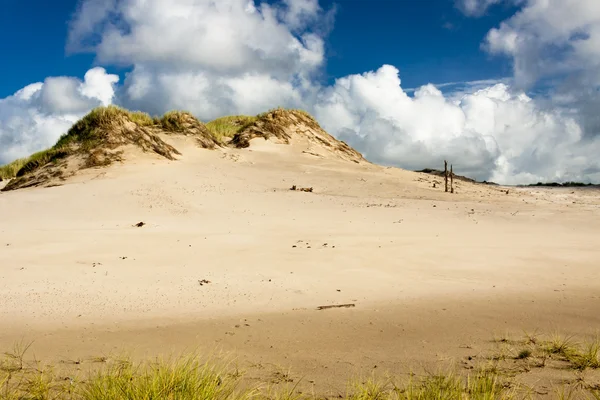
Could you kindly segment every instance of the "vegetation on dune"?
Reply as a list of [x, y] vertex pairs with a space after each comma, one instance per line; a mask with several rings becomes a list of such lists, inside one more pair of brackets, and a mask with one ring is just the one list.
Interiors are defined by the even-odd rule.
[[289, 109], [281, 107], [277, 107], [269, 110], [265, 112], [261, 113], [256, 116], [259, 119], [267, 117], [270, 114], [276, 113], [287, 112], [297, 113], [302, 115], [316, 122], [315, 118], [309, 113], [307, 111], [300, 109]]
[[247, 127], [257, 120], [258, 117], [242, 115], [236, 115], [232, 116], [227, 116], [216, 119], [206, 124], [207, 127], [215, 137], [218, 140], [223, 143], [233, 137], [234, 135]]
[[176, 113], [169, 113], [160, 119], [154, 119], [146, 113], [135, 111], [129, 111], [113, 105], [95, 108], [73, 125], [66, 134], [62, 135], [53, 147], [36, 153], [26, 158], [16, 160], [0, 168], [0, 177], [8, 179], [21, 177], [51, 163], [76, 153], [90, 153], [85, 165], [89, 167], [93, 166], [108, 165], [112, 160], [117, 159], [105, 151], [93, 151], [101, 148], [110, 150], [124, 144], [131, 143], [136, 144], [144, 150], [151, 150], [168, 158], [172, 158], [171, 154], [178, 152], [155, 137], [151, 129], [159, 125], [167, 125], [172, 129], [177, 126], [174, 121], [177, 121]]
[[235, 147], [240, 148], [244, 148], [250, 146], [250, 140], [257, 137], [261, 137], [266, 140], [273, 137], [278, 139], [287, 144], [291, 138], [288, 128], [292, 125], [297, 124], [301, 124], [310, 128], [316, 131], [322, 129], [313, 117], [305, 111], [291, 109], [277, 108], [257, 115], [255, 120], [249, 123], [242, 129], [235, 133], [231, 140], [230, 144]]
[[595, 186], [599, 186], [596, 184], [590, 183], [576, 182], [568, 181], [566, 182], [561, 183], [555, 182], [545, 182], [547, 183], [539, 182], [534, 184], [530, 184], [526, 186], [535, 187], [578, 187]]
[[65, 157], [76, 152], [72, 145], [76, 145], [81, 149], [87, 150], [102, 142], [102, 130], [107, 128], [112, 125], [121, 123], [125, 120], [131, 121], [140, 126], [150, 126], [154, 125], [154, 121], [148, 114], [140, 112], [132, 112], [113, 105], [106, 107], [99, 107], [94, 109], [71, 127], [67, 133], [61, 136], [55, 145], [48, 149], [35, 153], [28, 157], [16, 160], [6, 165], [0, 167], [0, 176], [4, 179], [9, 179], [22, 176], [37, 169], [42, 166]]
[[[267, 378], [257, 384], [255, 377], [245, 380], [242, 372], [216, 360], [203, 361], [195, 354], [187, 356], [136, 363], [126, 358], [101, 357], [47, 366], [36, 360], [29, 361], [25, 355], [30, 346], [19, 343], [0, 360], [0, 400], [35, 399], [74, 399], [78, 400], [147, 399], [214, 399], [243, 400], [247, 399], [268, 400], [305, 400], [321, 398], [303, 393], [299, 380], [294, 379], [288, 372], [283, 375], [275, 372], [275, 380]], [[500, 353], [477, 355], [481, 362], [458, 373], [456, 369], [439, 373], [428, 373], [420, 377], [412, 373], [408, 377], [397, 380], [372, 377], [365, 380], [355, 380], [348, 387], [346, 396], [338, 396], [350, 400], [484, 400], [529, 399], [536, 390], [513, 378], [534, 368], [554, 368], [563, 371], [572, 370], [575, 374], [575, 380], [567, 381], [554, 388], [550, 398], [588, 399], [600, 400], [600, 387], [581, 374], [584, 369], [600, 369], [600, 338], [583, 345], [574, 343], [573, 338], [555, 335], [548, 340], [539, 340], [537, 335], [526, 335], [525, 340], [511, 340], [506, 337], [495, 341], [505, 347]]]
[[154, 125], [154, 121], [148, 114], [140, 112], [132, 112], [116, 106], [112, 105], [108, 106], [95, 108], [71, 127], [68, 132], [59, 139], [54, 148], [68, 146], [72, 144], [77, 144], [84, 149], [88, 149], [99, 144], [106, 138], [106, 134], [108, 130], [122, 125], [128, 121], [132, 122], [141, 127], [145, 127]]
[[[297, 109], [289, 109], [278, 107], [254, 116], [240, 115], [227, 116], [215, 119], [207, 124], [207, 127], [219, 141], [224, 142], [236, 138], [232, 144], [239, 148], [240, 134], [250, 128], [259, 126], [262, 130], [271, 132], [278, 136], [283, 135], [281, 123], [290, 121], [283, 121], [287, 115], [292, 114], [300, 115], [312, 124], [318, 125], [315, 120], [310, 114], [303, 110]], [[268, 135], [263, 135], [266, 139]], [[273, 121], [278, 118], [278, 121]]]
[[22, 158], [14, 161], [6, 165], [0, 166], [0, 179], [10, 179], [16, 177], [17, 173], [27, 162], [29, 158]]
[[[39, 362], [26, 362], [25, 356], [28, 346], [19, 345], [0, 362], [0, 399], [6, 400], [29, 399], [63, 399], [98, 400], [126, 399], [130, 400], [163, 399], [243, 400], [247, 399], [268, 400], [300, 400], [317, 399], [314, 395], [302, 394], [297, 385], [276, 388], [268, 384], [240, 385], [243, 375], [237, 370], [228, 369], [213, 361], [201, 362], [197, 356], [186, 356], [178, 358], [141, 363], [135, 363], [125, 358], [110, 359], [106, 357], [100, 357], [89, 361], [90, 372], [80, 375], [81, 361], [77, 362], [78, 367], [62, 369], [41, 366]], [[378, 400], [481, 399], [491, 400], [511, 398], [510, 393], [502, 384], [501, 378], [491, 372], [481, 372], [468, 376], [461, 376], [450, 374], [426, 376], [420, 379], [411, 378], [409, 382], [399, 386], [389, 381], [382, 381], [374, 378], [350, 386], [346, 398], [350, 400]], [[287, 376], [285, 382], [294, 381]]]
[[190, 112], [184, 111], [173, 110], [166, 113], [160, 118], [155, 118], [154, 122], [166, 131], [171, 132], [184, 132], [190, 119], [194, 120], [196, 122], [200, 123]]
[[[0, 167], [0, 178], [9, 179], [22, 176], [35, 170], [51, 162], [56, 161], [77, 152], [88, 152], [100, 146], [111, 148], [124, 144], [122, 138], [110, 137], [110, 133], [122, 127], [128, 122], [139, 128], [158, 129], [168, 133], [179, 133], [196, 135], [202, 147], [211, 148], [225, 144], [237, 134], [253, 125], [258, 121], [263, 121], [264, 128], [279, 132], [282, 128], [272, 121], [274, 113], [278, 115], [284, 112], [296, 113], [305, 117], [311, 122], [315, 119], [303, 110], [286, 110], [282, 108], [277, 108], [255, 116], [242, 115], [221, 117], [205, 125], [195, 118], [191, 113], [184, 111], [169, 111], [161, 117], [151, 117], [149, 114], [137, 111], [130, 111], [114, 105], [95, 108], [71, 127], [66, 134], [62, 135], [55, 145], [48, 149], [36, 153], [28, 157], [16, 160], [6, 165]], [[150, 149], [162, 154], [170, 153], [150, 144]], [[137, 144], [141, 142], [139, 135], [135, 135], [128, 140]]]
[[54, 147], [35, 153], [26, 158], [18, 159], [6, 165], [0, 167], [0, 177], [3, 179], [10, 179], [21, 176], [51, 162], [61, 159], [69, 154], [69, 150], [65, 148], [54, 146]]

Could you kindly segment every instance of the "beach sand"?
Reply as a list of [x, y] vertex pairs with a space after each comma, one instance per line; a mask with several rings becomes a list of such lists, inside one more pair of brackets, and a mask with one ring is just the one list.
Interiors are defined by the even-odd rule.
[[[560, 332], [588, 339], [600, 330], [600, 191], [565, 188], [510, 188], [455, 182], [456, 194], [445, 193], [439, 177], [365, 163], [346, 162], [307, 153], [301, 146], [276, 144], [256, 138], [249, 149], [201, 150], [186, 138], [168, 138], [183, 154], [180, 160], [170, 161], [134, 152], [125, 164], [85, 171], [57, 187], [0, 192], [0, 350], [20, 340], [32, 341], [36, 358], [75, 360], [125, 350], [142, 357], [196, 349], [204, 353], [221, 351], [232, 356], [257, 379], [289, 368], [317, 393], [340, 394], [350, 378], [376, 371], [397, 374], [458, 364], [489, 349], [498, 335], [522, 336], [524, 331], [546, 333]], [[354, 304], [349, 308], [316, 309], [321, 305]], [[293, 186], [314, 188], [312, 193], [288, 190]], [[550, 386], [557, 373], [548, 375], [542, 385]], [[539, 380], [535, 374], [522, 377], [525, 382]]]

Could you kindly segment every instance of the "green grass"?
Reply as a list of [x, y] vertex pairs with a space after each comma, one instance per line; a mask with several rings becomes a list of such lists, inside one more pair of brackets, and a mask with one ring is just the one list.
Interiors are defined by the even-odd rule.
[[[145, 112], [131, 111], [113, 105], [95, 108], [71, 127], [68, 132], [61, 136], [55, 145], [48, 149], [36, 153], [28, 157], [19, 159], [0, 167], [0, 178], [5, 179], [10, 179], [32, 171], [48, 163], [72, 154], [73, 147], [84, 151], [92, 149], [101, 143], [107, 128], [123, 123], [127, 119], [142, 127], [157, 126], [169, 132], [184, 132], [189, 126], [191, 114], [185, 111], [169, 111], [161, 117], [153, 118]], [[206, 126], [217, 142], [223, 143], [240, 131], [256, 121], [272, 112], [281, 111], [287, 111], [280, 107], [255, 116], [249, 116], [243, 115], [222, 117], [210, 122]], [[313, 116], [302, 110], [287, 110], [300, 113], [313, 120]]]
[[[20, 343], [0, 358], [0, 400], [34, 399], [39, 400], [63, 399], [80, 400], [109, 400], [116, 399], [139, 400], [227, 400], [298, 400], [321, 399], [314, 394], [303, 393], [299, 381], [289, 378], [289, 371], [283, 374], [286, 378], [277, 383], [250, 377], [247, 381], [239, 370], [215, 359], [204, 361], [195, 354], [143, 362], [134, 362], [127, 358], [97, 357], [75, 362], [66, 362], [48, 366], [36, 360], [30, 361], [25, 356], [31, 345], [26, 343]], [[495, 369], [478, 369], [473, 372], [457, 373], [452, 371], [416, 377], [415, 375], [395, 381], [392, 377], [384, 380], [375, 377], [362, 381], [355, 380], [349, 384], [346, 395], [338, 397], [350, 400], [502, 400], [531, 398], [524, 394], [527, 388], [520, 386], [508, 376]], [[554, 398], [600, 400], [598, 389], [584, 383], [577, 385], [567, 383], [555, 389]], [[596, 347], [590, 347], [584, 354], [597, 357]], [[596, 346], [597, 340], [590, 345]]]
[[171, 132], [183, 132], [185, 129], [185, 122], [189, 120], [190, 113], [186, 111], [180, 111], [174, 110], [166, 113], [160, 118], [156, 118], [154, 122], [159, 125], [165, 130]]
[[132, 112], [116, 106], [111, 105], [106, 107], [99, 107], [94, 109], [71, 127], [67, 133], [61, 136], [55, 145], [48, 149], [35, 153], [28, 157], [19, 159], [0, 167], [0, 176], [4, 179], [10, 179], [31, 172], [40, 167], [64, 157], [72, 153], [72, 145], [76, 143], [81, 148], [85, 150], [91, 148], [97, 144], [102, 140], [101, 131], [112, 124], [122, 123], [126, 118], [141, 126], [151, 126], [156, 123], [148, 114], [141, 112]]
[[[299, 382], [276, 387], [266, 382], [243, 384], [243, 374], [214, 360], [202, 361], [195, 354], [169, 359], [159, 359], [149, 362], [136, 363], [126, 358], [121, 359], [95, 358], [89, 361], [87, 373], [84, 367], [85, 363], [65, 363], [60, 367], [47, 367], [37, 361], [27, 362], [24, 357], [29, 345], [19, 344], [1, 360], [0, 367], [0, 400], [32, 399], [47, 400], [53, 399], [102, 400], [124, 399], [133, 400], [161, 399], [201, 400], [300, 400], [317, 399], [315, 395], [304, 394], [299, 389]], [[512, 394], [502, 383], [498, 376], [490, 372], [480, 372], [473, 375], [465, 376], [450, 374], [431, 375], [420, 379], [414, 378], [400, 386], [373, 378], [361, 383], [350, 384], [345, 398], [351, 400], [383, 400], [400, 399], [409, 400], [454, 399], [491, 400], [512, 398]]]
[[158, 399], [216, 399], [246, 400], [254, 396], [257, 392], [256, 388], [238, 389], [240, 376], [229, 373], [225, 367], [220, 367], [218, 363], [200, 361], [194, 355], [167, 360], [158, 360], [151, 362], [136, 364], [127, 359], [118, 359], [81, 375], [76, 369], [56, 371], [55, 368], [43, 367], [36, 363], [27, 365], [23, 360], [21, 348], [6, 356], [0, 367], [0, 400], [35, 399], [43, 400], [56, 399], [101, 400], [124, 399], [135, 400]]
[[160, 360], [149, 364], [137, 365], [127, 361], [121, 362], [101, 370], [95, 374], [77, 390], [78, 395], [87, 400], [114, 399], [122, 398], [127, 399], [215, 399], [243, 399], [250, 398], [253, 390], [237, 390], [238, 379], [228, 376], [226, 372], [210, 363], [203, 363], [194, 357], [184, 357], [173, 361], [164, 361]]
[[526, 359], [532, 356], [532, 351], [529, 349], [522, 349], [517, 355], [516, 359]]
[[68, 155], [69, 154], [69, 150], [65, 148], [55, 146], [55, 147], [35, 153], [28, 157], [16, 160], [11, 163], [4, 166], [0, 167], [0, 176], [4, 179], [9, 179], [24, 175], [24, 174], [32, 171], [51, 162], [56, 161]]
[[262, 113], [259, 114], [255, 117], [259, 119], [266, 117], [269, 114], [275, 112], [287, 111], [296, 112], [303, 115], [308, 118], [314, 121], [315, 121], [314, 117], [311, 114], [304, 110], [300, 109], [287, 109], [280, 106], [281, 107], [274, 108]]
[[[475, 400], [489, 400], [510, 399], [514, 398], [514, 393], [503, 385], [500, 378], [497, 374], [487, 371], [482, 371], [465, 378], [451, 373], [447, 374], [432, 375], [420, 380], [411, 380], [407, 386], [402, 389], [394, 389], [399, 392], [395, 398], [407, 400], [433, 400], [437, 399], [442, 400], [460, 400], [464, 399]], [[372, 399], [376, 397], [367, 397], [364, 399]], [[388, 399], [392, 397], [381, 397], [384, 399]]]
[[29, 158], [22, 158], [14, 161], [6, 165], [0, 166], [0, 178], [5, 179], [11, 179], [15, 177], [17, 173], [27, 162]]
[[257, 117], [242, 115], [237, 115], [235, 116], [227, 116], [216, 119], [206, 124], [206, 126], [209, 130], [219, 142], [223, 143], [226, 139], [231, 138], [237, 133], [245, 128], [257, 120]]
[[575, 351], [576, 345], [573, 340], [573, 336], [563, 336], [556, 334], [543, 346], [545, 351], [550, 354], [563, 356], [568, 357]]
[[103, 131], [107, 128], [123, 122], [128, 119], [134, 122], [140, 122], [146, 125], [151, 123], [151, 118], [146, 114], [139, 112], [132, 112], [116, 106], [111, 105], [109, 106], [95, 108], [71, 127], [68, 132], [59, 139], [54, 148], [61, 147], [66, 147], [74, 143], [76, 143], [84, 149], [93, 147], [101, 141]]
[[593, 341], [588, 343], [568, 354], [567, 358], [573, 368], [582, 371], [588, 369], [600, 369], [600, 338], [597, 338]]
[[155, 125], [155, 120], [148, 114], [143, 112], [137, 111], [133, 111], [135, 112], [129, 112], [129, 116], [130, 120], [140, 126], [151, 126]]

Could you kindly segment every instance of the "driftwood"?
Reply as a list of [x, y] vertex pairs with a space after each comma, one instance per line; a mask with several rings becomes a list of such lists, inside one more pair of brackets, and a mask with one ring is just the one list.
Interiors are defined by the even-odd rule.
[[445, 192], [448, 192], [448, 177], [447, 162], [448, 161], [444, 160], [444, 170], [445, 188]]
[[451, 193], [454, 193], [453, 182], [453, 166], [451, 163], [450, 172], [450, 181]]
[[322, 310], [334, 308], [348, 308], [355, 307], [355, 305], [354, 303], [350, 303], [348, 304], [330, 305], [321, 306], [317, 307], [317, 310]]
[[290, 188], [290, 190], [295, 191], [312, 192], [313, 192], [313, 188], [312, 187], [308, 188], [296, 187], [298, 186], [294, 185]]

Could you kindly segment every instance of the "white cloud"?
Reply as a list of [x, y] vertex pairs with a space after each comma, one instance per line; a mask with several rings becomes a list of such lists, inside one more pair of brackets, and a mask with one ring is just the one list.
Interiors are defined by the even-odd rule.
[[113, 85], [118, 82], [118, 77], [107, 73], [103, 68], [98, 67], [90, 70], [86, 73], [83, 81], [70, 77], [49, 77], [44, 82], [34, 83], [20, 90], [13, 95], [0, 100], [0, 165], [49, 147], [79, 119], [92, 108], [104, 104], [110, 103], [114, 94]]
[[[600, 140], [584, 142], [582, 130], [573, 118], [556, 110], [542, 111], [533, 100], [522, 93], [512, 93], [506, 84], [498, 84], [465, 96], [457, 103], [445, 98], [439, 90], [432, 85], [426, 85], [416, 90], [414, 97], [409, 97], [401, 87], [397, 69], [391, 66], [384, 66], [377, 71], [338, 79], [334, 85], [323, 92], [316, 107], [316, 115], [326, 129], [364, 152], [365, 156], [374, 161], [411, 168], [439, 167], [445, 158], [454, 163], [457, 172], [481, 179], [492, 179], [503, 183], [536, 182], [540, 180], [584, 180], [592, 178], [600, 181], [600, 174], [592, 171], [600, 166], [593, 156], [594, 152], [600, 151]], [[591, 173], [581, 172], [587, 168]]]
[[[515, 86], [525, 90], [541, 83], [547, 86], [547, 95], [538, 98], [538, 102], [548, 109], [559, 109], [568, 110], [582, 129], [584, 142], [596, 141], [600, 133], [600, 117], [597, 111], [600, 107], [600, 3], [596, 0], [522, 0], [523, 6], [515, 15], [489, 31], [484, 42], [484, 48], [490, 53], [509, 57], [513, 65]], [[594, 164], [596, 158], [592, 156], [587, 162]]]
[[505, 0], [455, 0], [455, 4], [457, 8], [462, 11], [465, 15], [472, 16], [480, 16], [484, 14], [487, 10], [489, 8], [493, 5], [500, 3]]
[[85, 1], [71, 24], [70, 49], [89, 49], [89, 42], [100, 63], [132, 67], [120, 94], [121, 102], [126, 106], [146, 109], [157, 114], [178, 107], [192, 111], [202, 119], [211, 119], [229, 110], [252, 113], [273, 105], [297, 103], [300, 95], [310, 89], [314, 77], [324, 63], [324, 39], [316, 33], [321, 25], [326, 25], [328, 16], [315, 0], [286, 0], [272, 5], [245, 0], [178, 0], [174, 1], [154, 0], [123, 0], [102, 8], [91, 0], [88, 7]]
[[490, 53], [507, 55], [512, 58], [516, 83], [523, 87], [527, 87], [544, 78], [567, 74], [581, 73], [594, 76], [596, 84], [600, 83], [600, 75], [596, 72], [600, 64], [600, 3], [596, 0], [527, 0], [523, 8], [512, 17], [489, 31], [485, 43], [486, 48]]

